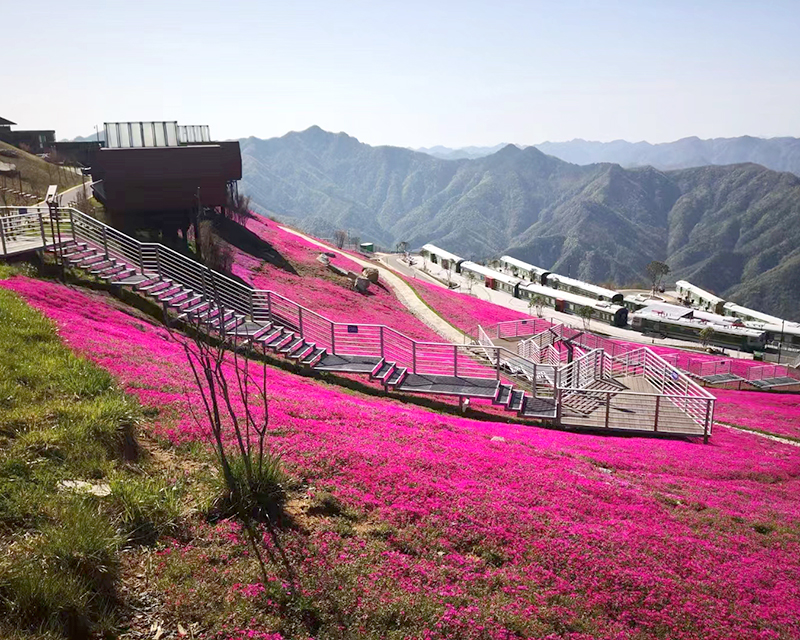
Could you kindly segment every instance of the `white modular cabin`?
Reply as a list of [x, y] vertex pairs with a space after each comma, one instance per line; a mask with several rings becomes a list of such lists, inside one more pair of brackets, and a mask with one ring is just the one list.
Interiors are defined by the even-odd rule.
[[635, 312], [631, 315], [631, 326], [636, 330], [658, 334], [664, 337], [687, 338], [694, 340], [702, 340], [701, 332], [709, 327], [714, 331], [709, 339], [710, 343], [725, 347], [729, 347], [751, 351], [763, 349], [768, 335], [765, 331], [734, 324], [708, 322], [708, 316], [722, 318], [713, 314], [707, 314], [683, 307], [665, 304], [654, 304]]
[[459, 272], [459, 266], [465, 260], [460, 257], [452, 253], [438, 247], [432, 244], [426, 244], [420, 249], [419, 253], [422, 257], [428, 259], [435, 264], [440, 264], [443, 269], [450, 269]]
[[593, 311], [593, 318], [605, 323], [621, 327], [627, 326], [628, 320], [628, 309], [624, 306], [607, 301], [603, 301], [547, 286], [532, 283], [520, 285], [520, 296], [529, 299], [537, 296], [543, 299], [546, 305], [560, 312], [577, 314], [582, 307], [590, 307]]
[[[724, 306], [725, 314], [736, 317], [746, 321], [760, 322], [773, 325], [781, 325], [784, 321], [783, 319], [755, 310], [744, 307], [728, 301]], [[786, 323], [790, 325], [795, 323]]]
[[479, 281], [482, 281], [487, 288], [504, 291], [516, 297], [519, 297], [519, 287], [522, 281], [518, 278], [513, 277], [490, 268], [470, 261], [465, 261], [460, 264], [460, 271], [466, 277], [470, 277], [466, 274], [474, 274], [474, 278]]
[[552, 273], [548, 275], [544, 284], [562, 290], [592, 298], [599, 300], [609, 301], [615, 304], [622, 305], [624, 301], [624, 297], [621, 293], [596, 285], [557, 274]]
[[541, 284], [545, 284], [547, 278], [551, 273], [550, 271], [523, 261], [508, 255], [504, 255], [495, 262], [506, 272], [515, 273], [521, 279]]
[[676, 291], [679, 297], [691, 304], [700, 307], [717, 314], [723, 314], [724, 310], [725, 300], [684, 280], [680, 280], [676, 282]]

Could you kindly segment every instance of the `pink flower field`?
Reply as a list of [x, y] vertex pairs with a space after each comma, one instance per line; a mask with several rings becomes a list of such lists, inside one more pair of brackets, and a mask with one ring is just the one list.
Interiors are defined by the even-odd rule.
[[[404, 637], [451, 638], [690, 639], [795, 639], [800, 619], [800, 449], [718, 426], [708, 446], [689, 441], [602, 437], [473, 420], [434, 413], [396, 401], [357, 394], [269, 368], [271, 447], [280, 452], [289, 471], [317, 490], [328, 490], [385, 535], [379, 539], [327, 531], [308, 531], [309, 541], [288, 550], [301, 558], [305, 597], [325, 599], [332, 590], [346, 594], [342, 618], [355, 637], [365, 637], [359, 626], [379, 609], [416, 632]], [[153, 434], [177, 444], [202, 439], [202, 433], [187, 415], [183, 391], [191, 379], [179, 347], [159, 325], [134, 315], [106, 297], [51, 283], [16, 277], [0, 284], [17, 292], [56, 323], [61, 336], [72, 349], [111, 371], [121, 385], [160, 413]], [[225, 566], [207, 564], [208, 552], [177, 541], [160, 556], [159, 573], [169, 573], [172, 555], [191, 562], [196, 582]], [[273, 594], [281, 585], [231, 582], [224, 597], [234, 603]], [[229, 562], [247, 551], [229, 524], [210, 525], [216, 538], [230, 544]], [[269, 628], [253, 628], [239, 619], [234, 637], [280, 638]], [[198, 596], [190, 591], [165, 594], [179, 616], [184, 601]]]
[[712, 393], [718, 398], [714, 419], [730, 424], [800, 439], [800, 394], [788, 394], [712, 389]]
[[[433, 342], [443, 342], [442, 338], [399, 303], [390, 289], [372, 285], [368, 295], [363, 295], [347, 288], [340, 281], [341, 277], [335, 276], [315, 259], [324, 251], [300, 237], [282, 230], [277, 223], [262, 217], [257, 217], [246, 222], [248, 228], [274, 247], [297, 270], [297, 275], [285, 271], [269, 263], [263, 262], [251, 255], [234, 248], [235, 258], [233, 273], [255, 288], [274, 291], [334, 321], [355, 321], [366, 324], [385, 324], [414, 339]], [[360, 274], [362, 268], [339, 251], [334, 251], [337, 257], [332, 259], [333, 264]]]
[[531, 316], [490, 302], [479, 299], [467, 294], [457, 292], [420, 280], [406, 280], [425, 302], [448, 322], [465, 333], [473, 333], [478, 323], [486, 329], [502, 322], [517, 320], [531, 320]]

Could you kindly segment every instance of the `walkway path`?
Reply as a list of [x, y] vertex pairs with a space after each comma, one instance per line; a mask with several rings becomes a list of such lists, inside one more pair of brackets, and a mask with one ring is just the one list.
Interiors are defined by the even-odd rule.
[[[398, 299], [418, 318], [448, 342], [455, 343], [464, 343], [465, 335], [434, 312], [423, 302], [412, 288], [399, 277], [377, 262], [362, 259], [347, 253], [342, 254], [363, 267], [374, 268], [378, 270], [381, 278], [391, 288]], [[288, 227], [280, 226], [281, 229], [300, 237], [311, 243], [328, 251], [342, 252], [336, 248]]]
[[715, 426], [721, 426], [745, 433], [762, 437], [771, 440], [796, 447], [800, 447], [800, 442], [790, 439], [753, 430], [716, 421], [714, 422]]

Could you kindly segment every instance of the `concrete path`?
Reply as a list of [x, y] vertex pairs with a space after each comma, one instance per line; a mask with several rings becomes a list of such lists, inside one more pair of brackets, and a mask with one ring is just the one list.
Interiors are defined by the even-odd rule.
[[770, 440], [797, 447], [800, 447], [800, 442], [794, 440], [749, 429], [715, 421], [715, 425], [729, 428], [730, 429], [753, 435], [762, 437]]
[[467, 339], [465, 335], [429, 308], [406, 282], [376, 261], [361, 259], [293, 229], [280, 225], [281, 229], [300, 237], [313, 244], [331, 252], [340, 253], [363, 267], [374, 268], [378, 270], [382, 281], [390, 287], [398, 299], [419, 319], [449, 343], [458, 343], [463, 344]]

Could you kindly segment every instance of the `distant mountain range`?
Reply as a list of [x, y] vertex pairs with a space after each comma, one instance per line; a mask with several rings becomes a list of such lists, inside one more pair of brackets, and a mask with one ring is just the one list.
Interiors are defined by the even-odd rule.
[[[777, 171], [788, 171], [800, 175], [800, 138], [786, 137], [766, 139], [748, 136], [702, 140], [696, 137], [685, 138], [674, 142], [656, 144], [619, 140], [605, 143], [577, 139], [566, 142], [545, 142], [534, 146], [545, 153], [566, 161], [581, 165], [605, 162], [617, 163], [626, 168], [649, 166], [667, 170], [712, 165], [721, 165], [753, 162]], [[505, 145], [497, 145], [492, 147], [469, 147], [455, 149], [439, 146], [416, 150], [444, 159], [478, 158], [493, 154]]]
[[251, 196], [256, 209], [324, 237], [340, 227], [389, 247], [403, 239], [416, 248], [430, 241], [467, 258], [480, 259], [508, 253], [546, 268], [598, 283], [614, 283], [617, 287], [643, 282], [645, 265], [652, 259], [666, 260], [672, 268], [674, 278], [684, 277], [731, 300], [793, 319], [800, 319], [800, 178], [750, 163], [667, 171], [651, 168], [625, 169], [616, 164], [572, 165], [531, 147], [522, 150], [510, 144], [491, 155], [475, 159], [445, 160], [403, 148], [367, 145], [344, 133], [333, 134], [316, 127], [267, 140], [241, 139], [244, 170], [242, 190]]

